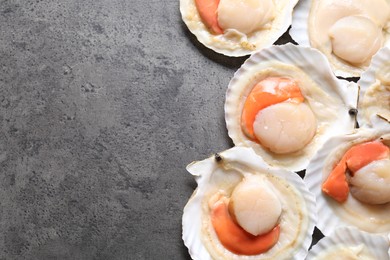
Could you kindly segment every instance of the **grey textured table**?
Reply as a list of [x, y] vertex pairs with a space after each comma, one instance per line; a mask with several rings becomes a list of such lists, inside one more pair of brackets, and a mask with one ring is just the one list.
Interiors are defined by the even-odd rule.
[[[190, 259], [181, 239], [181, 219], [183, 207], [197, 185], [184, 167], [193, 160], [199, 160], [231, 146], [225, 127], [223, 109], [225, 91], [229, 81], [245, 58], [228, 58], [210, 51], [197, 42], [181, 20], [178, 1], [105, 0], [65, 1], [37, 0], [0, 0], [0, 259]], [[290, 40], [285, 35], [280, 44]]]

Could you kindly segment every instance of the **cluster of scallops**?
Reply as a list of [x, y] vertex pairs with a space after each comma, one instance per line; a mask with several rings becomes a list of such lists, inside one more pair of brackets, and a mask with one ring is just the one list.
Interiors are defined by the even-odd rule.
[[[180, 9], [184, 22], [201, 43], [219, 53], [229, 56], [251, 55], [234, 75], [227, 88], [225, 106], [225, 117], [228, 133], [236, 147], [188, 165], [187, 170], [194, 176], [198, 186], [184, 208], [183, 219], [183, 240], [194, 260], [223, 259], [378, 259], [383, 260], [390, 259], [390, 36], [390, 1], [383, 0], [291, 0], [180, 0]], [[291, 25], [290, 34], [299, 45], [288, 44], [278, 46], [272, 45]], [[308, 251], [312, 243], [312, 236], [315, 226], [326, 236]], [[352, 77], [360, 79], [356, 83], [347, 79]], [[297, 172], [304, 173], [303, 179]]]

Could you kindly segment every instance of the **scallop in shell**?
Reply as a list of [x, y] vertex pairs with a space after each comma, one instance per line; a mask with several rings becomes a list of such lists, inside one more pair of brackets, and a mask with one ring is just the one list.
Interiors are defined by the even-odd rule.
[[[306, 255], [311, 242], [316, 217], [314, 212], [315, 204], [313, 195], [308, 191], [300, 177], [287, 171], [270, 167], [248, 147], [235, 147], [199, 162], [195, 162], [187, 166], [187, 170], [195, 176], [198, 186], [184, 209], [183, 218], [183, 239], [193, 259], [303, 259]], [[226, 207], [225, 214], [221, 217], [218, 212], [220, 206]], [[262, 236], [268, 236], [261, 244], [253, 245], [254, 241], [265, 238]], [[276, 230], [278, 236], [269, 237]], [[229, 223], [225, 218], [232, 218]], [[260, 247], [261, 253], [257, 252]]]
[[325, 57], [316, 49], [287, 44], [283, 46], [273, 46], [252, 55], [235, 74], [229, 84], [226, 95], [225, 108], [225, 117], [228, 133], [234, 144], [252, 147], [268, 164], [294, 171], [303, 170], [320, 146], [331, 136], [350, 132], [355, 126], [355, 117], [350, 115], [350, 110], [356, 111], [358, 89], [355, 83], [337, 79], [332, 72]]
[[180, 0], [180, 10], [183, 20], [189, 29], [203, 45], [219, 53], [229, 56], [244, 56], [252, 53], [265, 47], [271, 46], [288, 28], [291, 24], [292, 15], [292, 11], [298, 0], [289, 1], [285, 0], [245, 0], [241, 1], [223, 0]]
[[390, 192], [388, 188], [390, 184], [390, 123], [378, 117], [371, 118], [376, 128], [358, 128], [352, 134], [334, 137], [328, 140], [318, 152], [308, 166], [304, 180], [316, 197], [318, 215], [320, 215], [317, 226], [325, 235], [329, 235], [335, 228], [343, 226], [353, 226], [370, 233], [390, 233]]
[[362, 75], [358, 83], [360, 87], [358, 110], [359, 110], [358, 117], [359, 126], [371, 126], [370, 118], [374, 115], [377, 114], [385, 118], [390, 122], [390, 48], [386, 47], [380, 50], [373, 58], [369, 67]]
[[295, 41], [304, 46], [310, 46], [318, 49], [325, 54], [337, 76], [346, 77], [358, 77], [368, 66], [372, 57], [381, 47], [390, 45], [390, 36], [389, 32], [390, 20], [390, 3], [385, 0], [372, 1], [364, 0], [312, 0], [301, 0], [294, 10], [292, 26], [290, 34]]
[[336, 229], [329, 237], [326, 237], [319, 241], [310, 251], [306, 259], [309, 260], [317, 260], [338, 259], [342, 260], [347, 259], [364, 259], [368, 260], [372, 259], [390, 260], [389, 252], [389, 241], [386, 237], [363, 232], [355, 228], [347, 228], [345, 227]]

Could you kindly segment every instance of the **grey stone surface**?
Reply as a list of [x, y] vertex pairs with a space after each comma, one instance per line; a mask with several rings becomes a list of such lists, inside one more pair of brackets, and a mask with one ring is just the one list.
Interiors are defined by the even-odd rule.
[[235, 70], [239, 68], [245, 58], [228, 58], [214, 53], [200, 45], [181, 21], [178, 0], [153, 1], [131, 0], [73, 0], [61, 1], [39, 0], [0, 0], [0, 249], [0, 259], [190, 259], [181, 239], [181, 211], [197, 184], [184, 168], [190, 161], [203, 159], [213, 153], [231, 147], [224, 124], [223, 106], [226, 87]]

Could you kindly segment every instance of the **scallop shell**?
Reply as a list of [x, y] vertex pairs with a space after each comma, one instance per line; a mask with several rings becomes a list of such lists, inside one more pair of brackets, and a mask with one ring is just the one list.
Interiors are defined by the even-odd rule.
[[[190, 255], [193, 259], [206, 260], [213, 259], [222, 257], [212, 257], [207, 245], [202, 237], [204, 233], [202, 226], [204, 223], [202, 204], [207, 199], [212, 188], [218, 191], [218, 187], [214, 187], [213, 183], [226, 186], [229, 182], [237, 183], [242, 177], [243, 172], [251, 172], [255, 174], [266, 174], [266, 177], [275, 178], [283, 183], [284, 187], [290, 187], [294, 195], [299, 197], [301, 214], [302, 219], [301, 226], [306, 227], [301, 229], [293, 247], [292, 248], [279, 241], [276, 245], [264, 254], [271, 252], [278, 255], [278, 259], [304, 259], [311, 243], [316, 218], [315, 211], [315, 202], [314, 197], [308, 190], [299, 176], [290, 172], [284, 170], [273, 168], [268, 165], [249, 148], [243, 147], [235, 147], [221, 153], [216, 157], [213, 156], [205, 160], [191, 163], [187, 166], [187, 170], [195, 177], [198, 187], [194, 192], [184, 209], [182, 221], [183, 225], [183, 237], [184, 244], [188, 247]], [[270, 259], [261, 254], [256, 256], [239, 256], [229, 252], [233, 255], [232, 259]], [[287, 255], [283, 256], [282, 252], [274, 252], [282, 248], [288, 248]], [[289, 226], [281, 226], [282, 230], [291, 228]], [[299, 212], [294, 210], [289, 213], [295, 215]]]
[[302, 46], [309, 47], [311, 46], [310, 43], [309, 35], [308, 22], [311, 4], [311, 0], [300, 0], [296, 6], [295, 6], [292, 19], [292, 25], [289, 31], [289, 33], [293, 40]]
[[[390, 48], [386, 47], [378, 51], [376, 55], [373, 56], [370, 66], [362, 75], [358, 83], [360, 87], [358, 109], [359, 110], [358, 117], [359, 126], [373, 126], [369, 119], [374, 115], [378, 114], [390, 121]], [[383, 87], [385, 84], [385, 90]]]
[[281, 36], [287, 31], [289, 26], [291, 25], [293, 8], [299, 0], [285, 1], [276, 1], [277, 8], [280, 13], [276, 15], [269, 29], [260, 30], [247, 36], [243, 35], [239, 38], [226, 38], [231, 32], [226, 32], [222, 35], [214, 35], [209, 31], [202, 21], [195, 5], [195, 0], [180, 0], [180, 11], [184, 22], [190, 30], [202, 44], [216, 52], [227, 56], [236, 57], [249, 55], [257, 51], [270, 46]]
[[[306, 46], [311, 46], [309, 34], [309, 18], [311, 6], [314, 1], [308, 0], [300, 0], [294, 9], [292, 21], [292, 25], [289, 33], [293, 40], [297, 42], [299, 45]], [[346, 78], [355, 77], [359, 77], [367, 67], [361, 67], [361, 68], [353, 66], [341, 61], [340, 59], [333, 57], [330, 62], [332, 68], [335, 74], [340, 77]], [[387, 36], [385, 40], [384, 46], [390, 46], [390, 38]]]
[[388, 238], [379, 235], [375, 235], [360, 231], [355, 228], [337, 228], [329, 237], [326, 237], [321, 240], [310, 250], [306, 260], [314, 260], [323, 253], [332, 249], [343, 248], [354, 248], [356, 249], [363, 246], [363, 252], [361, 252], [373, 257], [369, 259], [375, 259], [388, 260], [390, 259], [388, 251], [389, 249], [389, 242]]
[[324, 144], [310, 163], [307, 168], [304, 180], [309, 189], [316, 197], [316, 202], [317, 214], [322, 217], [318, 219], [317, 227], [321, 230], [324, 235], [329, 236], [336, 228], [340, 227], [349, 226], [356, 227], [367, 232], [383, 234], [390, 232], [390, 203], [379, 205], [369, 205], [360, 202], [350, 195], [345, 203], [340, 204], [322, 193], [321, 186], [323, 181], [326, 179], [334, 165], [338, 162], [347, 150], [354, 145], [360, 143], [377, 139], [381, 137], [386, 139], [390, 139], [390, 123], [380, 118], [372, 118], [376, 126], [375, 128], [362, 128], [356, 129], [353, 133], [346, 135], [333, 137]]
[[[229, 136], [236, 145], [240, 144], [244, 146], [252, 147], [268, 164], [290, 170], [297, 171], [305, 169], [310, 160], [321, 145], [331, 136], [350, 132], [354, 128], [355, 122], [354, 116], [349, 115], [349, 110], [356, 108], [357, 104], [358, 88], [355, 83], [337, 79], [332, 72], [326, 58], [319, 51], [312, 48], [298, 46], [291, 44], [287, 44], [282, 46], [273, 46], [256, 53], [251, 56], [234, 75], [229, 84], [226, 95], [225, 108], [225, 118]], [[317, 134], [309, 144], [301, 151], [291, 154], [281, 156], [270, 153], [259, 144], [248, 139], [241, 130], [240, 121], [242, 109], [246, 97], [253, 86], [258, 81], [257, 75], [263, 71], [271, 69], [277, 73], [283, 66], [282, 74], [287, 76], [291, 69], [296, 70], [295, 74], [305, 80], [308, 84], [307, 96], [303, 93], [305, 97], [312, 100], [309, 105], [317, 117], [323, 119], [322, 128], [318, 128]], [[332, 102], [337, 102], [337, 105], [328, 105]], [[286, 73], [284, 66], [288, 68]], [[319, 117], [320, 112], [324, 115]], [[338, 107], [332, 110], [331, 107]]]

